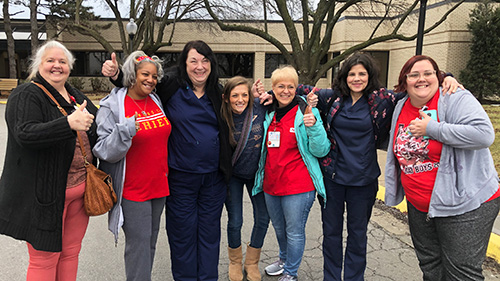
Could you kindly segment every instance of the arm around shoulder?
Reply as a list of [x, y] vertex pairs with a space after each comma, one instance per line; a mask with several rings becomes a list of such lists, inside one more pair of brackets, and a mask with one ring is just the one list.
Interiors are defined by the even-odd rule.
[[[480, 149], [489, 147], [494, 142], [495, 136], [495, 132], [488, 115], [481, 104], [477, 100], [468, 90], [460, 90], [452, 95], [446, 95], [440, 98], [444, 99], [445, 108], [444, 112], [444, 116], [439, 116], [440, 122], [433, 121], [429, 122], [426, 129], [429, 136], [447, 145], [458, 148], [467, 149]], [[442, 112], [438, 109], [438, 115]]]

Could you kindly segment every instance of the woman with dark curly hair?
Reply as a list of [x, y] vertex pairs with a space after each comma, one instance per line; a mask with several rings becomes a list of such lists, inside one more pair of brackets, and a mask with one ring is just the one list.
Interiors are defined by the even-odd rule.
[[[391, 116], [396, 102], [406, 94], [395, 94], [391, 91], [381, 87], [378, 79], [379, 73], [375, 63], [369, 54], [355, 53], [344, 61], [333, 83], [333, 89], [316, 89], [310, 86], [301, 85], [298, 90], [302, 94], [309, 94], [308, 99], [317, 103], [317, 107], [323, 115], [328, 136], [332, 144], [329, 154], [320, 161], [325, 183], [327, 197], [325, 208], [321, 208], [323, 228], [324, 280], [364, 280], [364, 272], [366, 267], [367, 229], [378, 189], [378, 178], [381, 174], [377, 158], [377, 148], [386, 148]], [[347, 243], [344, 256], [343, 245], [344, 211], [347, 211]], [[452, 81], [457, 86], [456, 80], [450, 77]], [[344, 272], [342, 279], [342, 267]]]

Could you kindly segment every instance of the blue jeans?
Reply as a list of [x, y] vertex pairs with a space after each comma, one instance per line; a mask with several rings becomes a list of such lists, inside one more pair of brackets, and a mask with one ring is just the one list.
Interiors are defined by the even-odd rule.
[[280, 250], [279, 256], [284, 263], [284, 272], [297, 277], [297, 272], [301, 262], [305, 246], [305, 228], [309, 213], [315, 198], [315, 190], [308, 192], [284, 196], [275, 196], [265, 193], [265, 199], [267, 207], [277, 238]]
[[[365, 186], [346, 186], [338, 184], [327, 178], [324, 179], [325, 184], [327, 199], [325, 208], [321, 208], [323, 228], [324, 280], [327, 281], [343, 280], [348, 281], [360, 281], [364, 280], [364, 274], [366, 266], [367, 240], [367, 227], [370, 219], [378, 188], [378, 181], [376, 180]], [[347, 212], [347, 240], [344, 261], [343, 240], [343, 235], [344, 213], [345, 209]], [[344, 279], [341, 278], [342, 268], [344, 269]], [[323, 207], [323, 201], [320, 197], [320, 202]]]
[[263, 192], [260, 193], [253, 197], [251, 193], [254, 183], [254, 179], [244, 179], [234, 176], [230, 179], [229, 186], [228, 195], [225, 203], [228, 215], [227, 232], [229, 247], [234, 249], [239, 247], [241, 244], [241, 230], [243, 222], [243, 186], [245, 185], [248, 193], [250, 197], [253, 209], [253, 213], [254, 223], [251, 236], [250, 246], [256, 248], [262, 248], [264, 240], [268, 227], [270, 218], [267, 209]]

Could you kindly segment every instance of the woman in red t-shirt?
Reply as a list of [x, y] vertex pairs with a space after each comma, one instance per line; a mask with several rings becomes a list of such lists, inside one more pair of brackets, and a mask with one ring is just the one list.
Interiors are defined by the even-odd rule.
[[111, 93], [100, 102], [100, 108], [96, 118], [98, 138], [94, 151], [95, 155], [101, 159], [100, 168], [112, 175], [113, 185], [118, 196], [118, 201], [111, 211], [109, 218], [109, 228], [117, 238], [119, 227], [123, 228], [126, 240], [125, 247], [125, 267], [127, 280], [150, 280], [161, 216], [169, 190], [168, 182], [167, 145], [171, 129], [171, 125], [162, 108], [160, 100], [154, 92], [157, 82], [164, 75], [158, 56], [149, 57], [143, 51], [137, 51], [128, 56], [123, 66], [123, 83], [126, 87], [113, 89]]
[[486, 112], [473, 95], [468, 90], [458, 90], [454, 95], [440, 95], [442, 91], [439, 87], [444, 77], [433, 58], [421, 55], [410, 58], [401, 70], [396, 91], [407, 92], [408, 97], [399, 101], [395, 108], [391, 128], [391, 134], [385, 170], [386, 196], [386, 204], [396, 205], [403, 200], [404, 193], [408, 204], [408, 216], [410, 232], [424, 280], [483, 280], [482, 268], [492, 228], [500, 207], [498, 176], [488, 147], [493, 143], [495, 135], [494, 129]]
[[317, 158], [325, 156], [331, 147], [326, 135], [318, 110], [307, 105], [304, 99], [295, 95], [295, 91], [298, 84], [298, 76], [296, 70], [290, 66], [285, 66], [274, 71], [271, 78], [273, 91], [275, 99], [272, 112], [267, 112], [264, 124], [264, 134], [261, 157], [252, 194], [256, 195], [263, 190], [268, 211], [277, 237], [280, 250], [278, 260], [264, 269], [268, 275], [281, 275], [279, 281], [292, 281], [297, 280], [297, 272], [300, 265], [305, 245], [305, 227], [310, 209], [314, 201], [316, 190], [320, 196], [325, 197], [325, 191], [322, 174]]

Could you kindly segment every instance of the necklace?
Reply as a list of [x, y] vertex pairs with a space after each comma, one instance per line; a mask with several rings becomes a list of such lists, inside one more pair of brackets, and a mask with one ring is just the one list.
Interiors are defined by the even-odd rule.
[[141, 111], [141, 112], [145, 118], [145, 116], [149, 116], [148, 115], [146, 112], [147, 107], [148, 97], [146, 97], [146, 101], [145, 104], [144, 109], [141, 108], [133, 98], [129, 96], [130, 98], [134, 103]]

